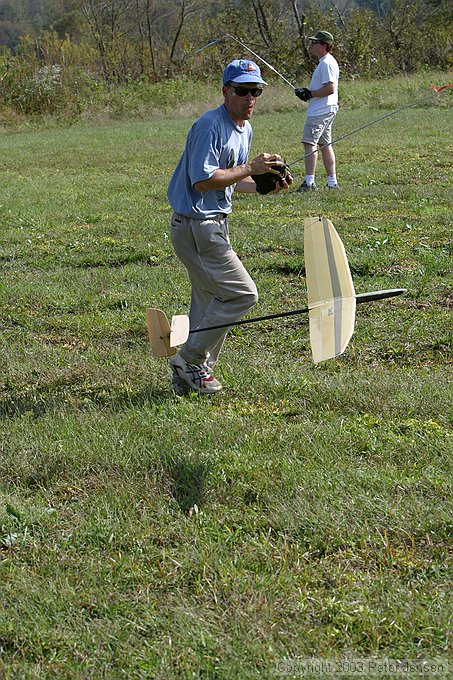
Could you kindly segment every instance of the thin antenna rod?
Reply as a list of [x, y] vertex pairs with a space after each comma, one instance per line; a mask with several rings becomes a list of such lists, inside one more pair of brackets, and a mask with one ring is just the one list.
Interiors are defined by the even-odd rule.
[[220, 37], [208, 43], [202, 47], [196, 50], [195, 53], [198, 53], [211, 46], [217, 43], [223, 39], [230, 36], [227, 34], [225, 35]]
[[294, 90], [295, 86], [288, 80], [276, 69], [269, 63], [252, 50], [246, 45], [238, 39], [230, 34], [226, 34], [226, 36], [234, 40], [253, 55], [265, 64], [269, 68], [275, 73]]
[[224, 39], [228, 39], [229, 38], [235, 41], [254, 56], [266, 65], [270, 69], [275, 73], [294, 90], [295, 86], [288, 80], [274, 67], [269, 63], [252, 50], [245, 44], [233, 35], [228, 33], [210, 42], [197, 50], [195, 53], [198, 53], [207, 48], [219, 42]]
[[[308, 313], [310, 310], [308, 306], [300, 309], [252, 318], [246, 319], [231, 323], [217, 325], [204, 328], [199, 328], [189, 331], [190, 334], [211, 330], [243, 325], [263, 321]], [[388, 290], [376, 291], [368, 293], [356, 294], [356, 304], [379, 300], [400, 295], [406, 292], [406, 289], [390, 289]]]

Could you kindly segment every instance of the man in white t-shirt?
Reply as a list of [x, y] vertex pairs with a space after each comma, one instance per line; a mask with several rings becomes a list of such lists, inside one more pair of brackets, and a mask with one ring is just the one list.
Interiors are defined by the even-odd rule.
[[318, 58], [319, 62], [313, 74], [308, 88], [296, 88], [295, 93], [298, 98], [308, 102], [307, 116], [302, 136], [305, 154], [310, 154], [305, 157], [305, 166], [306, 174], [305, 179], [297, 191], [317, 190], [315, 176], [318, 152], [317, 147], [321, 150], [323, 163], [328, 177], [327, 187], [337, 189], [335, 154], [331, 145], [332, 137], [332, 125], [338, 109], [338, 90], [339, 68], [337, 61], [330, 53], [334, 40], [332, 34], [327, 31], [318, 31], [315, 35], [308, 37], [310, 53]]

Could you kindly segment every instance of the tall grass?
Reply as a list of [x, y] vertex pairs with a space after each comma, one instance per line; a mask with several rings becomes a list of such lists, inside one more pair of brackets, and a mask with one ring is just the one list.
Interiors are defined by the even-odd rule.
[[[442, 105], [411, 108], [337, 144], [336, 151], [341, 192], [293, 193], [271, 197], [236, 196], [231, 224], [232, 242], [260, 288], [256, 315], [297, 308], [306, 302], [302, 222], [308, 214], [331, 218], [345, 243], [357, 292], [406, 286], [407, 296], [358, 307], [355, 335], [344, 357], [314, 367], [310, 359], [307, 320], [299, 317], [236, 328], [229, 336], [217, 371], [225, 390], [214, 399], [171, 395], [168, 362], [153, 358], [147, 343], [144, 311], [153, 304], [170, 314], [188, 311], [189, 281], [170, 247], [166, 187], [193, 118], [179, 115], [140, 121], [22, 131], [0, 136], [1, 295], [0, 472], [0, 673], [3, 677], [78, 678], [275, 677], [279, 659], [372, 657], [450, 659], [451, 586], [448, 560], [451, 543], [451, 170], [451, 98], [447, 93]], [[299, 139], [304, 116], [302, 106], [267, 112], [264, 95], [254, 122], [254, 152], [277, 150], [290, 161], [303, 154]], [[380, 115], [370, 83], [367, 108], [342, 108], [334, 125], [337, 137]], [[296, 183], [303, 178], [303, 164], [295, 164]], [[365, 100], [367, 87], [354, 84]], [[419, 88], [407, 81], [410, 97]], [[318, 185], [326, 180], [320, 167]]]
[[[104, 123], [121, 120], [144, 120], [162, 118], [194, 118], [206, 110], [218, 104], [221, 93], [221, 86], [217, 80], [195, 81], [191, 78], [182, 76], [157, 83], [134, 81], [128, 84], [111, 86], [99, 83], [85, 75], [79, 85], [80, 92], [76, 96], [66, 89], [45, 91], [51, 106], [40, 109], [39, 97], [42, 95], [15, 83], [18, 98], [31, 98], [31, 102], [22, 106], [0, 101], [0, 131], [48, 127], [69, 127], [82, 123]], [[444, 95], [435, 96], [429, 85], [437, 87], [453, 81], [453, 73], [428, 70], [409, 76], [399, 76], [370, 80], [341, 78], [340, 101], [343, 110], [361, 108], [390, 109], [414, 103], [431, 108], [448, 106], [449, 98]], [[278, 112], [295, 112], [301, 110], [301, 102], [295, 96], [290, 86], [270, 72], [265, 75], [270, 84], [256, 114]], [[306, 85], [309, 82], [293, 82], [293, 86]]]

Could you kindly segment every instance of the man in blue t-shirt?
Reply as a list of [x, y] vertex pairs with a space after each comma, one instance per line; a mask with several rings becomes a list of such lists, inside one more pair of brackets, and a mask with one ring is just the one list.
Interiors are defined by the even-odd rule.
[[330, 53], [334, 40], [332, 34], [327, 31], [318, 31], [315, 35], [308, 37], [310, 53], [318, 59], [318, 64], [313, 74], [308, 88], [295, 88], [295, 94], [303, 101], [308, 101], [307, 116], [302, 136], [305, 154], [310, 154], [305, 157], [305, 179], [297, 191], [301, 192], [311, 190], [316, 190], [315, 176], [317, 160], [317, 147], [321, 150], [323, 163], [327, 173], [327, 187], [333, 189], [338, 189], [336, 174], [336, 160], [332, 145], [332, 125], [338, 110], [338, 91], [339, 69], [337, 61]]
[[[223, 105], [202, 115], [194, 124], [188, 134], [184, 151], [169, 184], [167, 195], [174, 212], [171, 221], [171, 238], [176, 253], [187, 269], [191, 284], [190, 326], [191, 330], [236, 322], [251, 309], [258, 299], [256, 286], [230, 244], [228, 232], [228, 216], [232, 210], [232, 192], [256, 193], [256, 185], [251, 176], [270, 172], [280, 174], [270, 166], [283, 165], [281, 157], [276, 154], [263, 153], [248, 161], [252, 138], [250, 120], [257, 100], [266, 84], [257, 65], [249, 60], [234, 60], [225, 69], [223, 75]], [[225, 339], [227, 328], [191, 333], [187, 341], [170, 361], [173, 370], [172, 385], [176, 393], [191, 389], [212, 395], [221, 389], [221, 384], [214, 378], [213, 368]], [[276, 183], [275, 193], [288, 187], [291, 180]]]

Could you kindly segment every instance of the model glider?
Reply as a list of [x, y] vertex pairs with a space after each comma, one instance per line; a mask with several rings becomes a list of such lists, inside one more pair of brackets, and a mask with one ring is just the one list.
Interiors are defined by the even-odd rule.
[[153, 355], [157, 357], [172, 357], [177, 351], [177, 346], [183, 344], [190, 334], [220, 328], [224, 328], [300, 314], [309, 313], [310, 342], [313, 360], [316, 364], [344, 353], [354, 332], [356, 304], [392, 297], [404, 293], [406, 289], [391, 289], [356, 295], [344, 246], [331, 221], [326, 218], [305, 218], [304, 223], [304, 250], [308, 306], [300, 309], [242, 320], [235, 323], [191, 329], [188, 315], [174, 315], [170, 324], [164, 312], [156, 308], [147, 308], [147, 327]]

